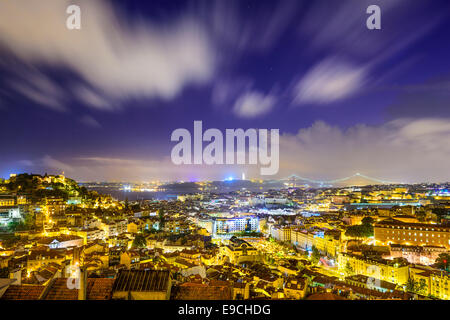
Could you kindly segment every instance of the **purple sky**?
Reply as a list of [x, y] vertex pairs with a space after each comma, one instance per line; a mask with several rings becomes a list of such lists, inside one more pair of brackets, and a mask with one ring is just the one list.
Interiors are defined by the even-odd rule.
[[[450, 157], [450, 36], [450, 3], [446, 1], [389, 0], [385, 1], [342, 0], [338, 1], [134, 1], [108, 1], [16, 0], [0, 2], [0, 177], [7, 177], [11, 172], [56, 173], [64, 170], [67, 175], [83, 181], [177, 179], [181, 180], [220, 179], [230, 176], [260, 177], [258, 166], [175, 166], [170, 162], [171, 132], [178, 128], [193, 129], [193, 120], [202, 120], [204, 128], [280, 128], [280, 179], [294, 173], [314, 179], [336, 179], [359, 172], [385, 180], [413, 182], [450, 180], [448, 161]], [[71, 31], [65, 28], [66, 7], [74, 2], [81, 7], [81, 30]], [[382, 11], [382, 30], [366, 29], [366, 9], [369, 4], [378, 4]]]

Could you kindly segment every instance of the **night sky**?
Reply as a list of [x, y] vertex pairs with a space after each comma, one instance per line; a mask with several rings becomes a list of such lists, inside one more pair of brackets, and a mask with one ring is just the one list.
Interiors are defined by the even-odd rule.
[[[66, 175], [82, 181], [145, 181], [157, 179], [196, 180], [246, 176], [259, 178], [259, 168], [254, 166], [174, 166], [170, 160], [172, 130], [179, 128], [193, 129], [193, 120], [203, 120], [203, 128], [255, 128], [280, 129], [280, 171], [275, 177], [282, 178], [294, 173], [314, 179], [336, 179], [359, 172], [384, 180], [412, 182], [450, 181], [450, 1], [378, 0], [302, 1], [109, 1], [15, 0], [0, 2], [0, 178], [18, 172], [53, 173], [64, 171]], [[69, 3], [81, 6], [81, 30], [68, 30], [65, 26]], [[381, 6], [381, 30], [368, 30], [366, 9], [371, 3]]]

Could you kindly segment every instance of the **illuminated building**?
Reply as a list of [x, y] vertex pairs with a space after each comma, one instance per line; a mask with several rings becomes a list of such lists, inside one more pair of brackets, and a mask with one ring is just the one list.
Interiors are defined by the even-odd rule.
[[353, 286], [374, 290], [376, 290], [382, 292], [391, 292], [396, 289], [396, 284], [386, 281], [382, 280], [376, 281], [372, 281], [370, 277], [364, 275], [358, 274], [357, 274], [345, 278], [345, 282]]
[[322, 254], [332, 257], [336, 257], [336, 256], [340, 250], [341, 243], [340, 238], [340, 232], [313, 228], [309, 229], [301, 229], [297, 228], [291, 230], [291, 243], [304, 250], [310, 251], [314, 245]]
[[431, 288], [431, 295], [441, 299], [449, 300], [450, 298], [450, 277], [448, 273], [441, 272], [437, 273], [432, 274], [430, 280]]
[[[341, 249], [341, 241], [340, 237], [341, 235], [339, 231], [329, 231], [324, 233], [324, 248], [322, 249], [324, 253], [328, 256], [333, 257], [333, 258], [337, 256]], [[321, 249], [317, 246], [320, 251]]]
[[241, 216], [237, 217], [226, 218], [224, 217], [212, 218], [213, 220], [212, 231], [213, 235], [219, 234], [227, 234], [246, 231], [255, 231], [259, 232], [259, 218], [255, 216]]
[[286, 298], [291, 299], [298, 300], [302, 299], [306, 296], [308, 285], [308, 279], [306, 278], [294, 278], [296, 279], [288, 280], [286, 283], [283, 289], [284, 294]]
[[348, 253], [338, 253], [338, 265], [339, 269], [343, 274], [348, 264], [355, 274], [361, 274], [376, 279], [391, 282], [399, 285], [403, 285], [407, 283], [409, 276], [409, 268], [407, 264], [391, 260], [379, 259], [369, 259], [361, 256]]
[[139, 230], [140, 232], [140, 228], [141, 229], [139, 224], [132, 221], [133, 222], [128, 222], [127, 227], [127, 232], [130, 233], [138, 233]]
[[7, 195], [3, 194], [4, 195], [0, 195], [0, 207], [4, 207], [21, 205], [25, 205], [29, 203], [29, 199], [24, 195], [6, 194]]
[[66, 202], [61, 198], [47, 198], [46, 201], [46, 205], [47, 211], [50, 216], [59, 215], [64, 215], [66, 207]]
[[410, 223], [406, 223], [393, 219], [387, 219], [374, 224], [374, 234], [375, 240], [384, 244], [392, 244], [390, 243], [407, 245], [434, 246], [445, 246], [446, 248], [450, 248], [450, 226], [439, 225], [435, 224]]
[[311, 250], [312, 247], [315, 243], [314, 239], [315, 233], [309, 231], [305, 229], [294, 229], [293, 231], [292, 229], [291, 241], [293, 244], [304, 250]]
[[265, 198], [265, 202], [266, 206], [268, 204], [282, 205], [286, 205], [288, 202], [289, 201], [285, 198]]
[[415, 265], [410, 268], [411, 277], [415, 282], [423, 284], [423, 288], [421, 294], [426, 296], [430, 295], [433, 297], [440, 299], [449, 300], [450, 298], [450, 274], [447, 272], [428, 267], [423, 266], [419, 265]]
[[447, 252], [447, 250], [445, 247], [437, 246], [408, 246], [396, 244], [390, 244], [390, 258], [405, 258], [409, 262], [413, 264], [417, 264], [430, 265], [434, 263], [439, 254]]
[[272, 227], [270, 231], [272, 237], [275, 239], [283, 242], [286, 241], [290, 242], [291, 240], [291, 227]]
[[0, 195], [0, 207], [4, 207], [13, 206], [15, 205], [15, 197], [12, 195]]
[[82, 203], [82, 198], [80, 197], [71, 197], [67, 200], [67, 204], [70, 205], [78, 205]]
[[65, 255], [60, 253], [53, 250], [43, 251], [41, 250], [37, 251], [38, 250], [30, 252], [30, 253], [27, 260], [27, 269], [30, 270], [35, 270], [47, 265], [51, 263], [55, 263], [59, 264], [63, 263], [66, 259]]
[[127, 222], [123, 220], [122, 221], [112, 222], [103, 223], [101, 224], [101, 228], [105, 233], [105, 237], [109, 237], [116, 236], [122, 233], [126, 233], [127, 231]]
[[42, 245], [47, 246], [51, 249], [57, 249], [73, 247], [79, 247], [83, 245], [84, 243], [83, 238], [77, 236], [69, 235], [61, 235], [57, 237], [47, 237], [42, 239], [37, 242]]
[[0, 227], [2, 227], [7, 226], [10, 222], [17, 221], [21, 219], [22, 219], [22, 214], [20, 208], [16, 206], [12, 206], [8, 207], [0, 207]]
[[220, 252], [223, 258], [223, 259], [227, 260], [232, 263], [239, 263], [242, 261], [256, 261], [258, 253], [257, 249], [255, 248], [246, 241], [235, 237], [233, 237], [229, 240], [229, 244], [220, 248]]
[[[401, 214], [403, 215], [396, 215], [392, 217], [393, 219], [406, 223], [419, 223], [419, 221], [416, 217], [409, 215]], [[411, 208], [413, 208], [412, 206]]]
[[67, 234], [74, 235], [78, 236], [84, 239], [84, 244], [86, 244], [91, 241], [99, 240], [103, 240], [106, 238], [105, 233], [105, 231], [97, 228], [89, 228], [85, 229], [74, 229], [68, 230]]

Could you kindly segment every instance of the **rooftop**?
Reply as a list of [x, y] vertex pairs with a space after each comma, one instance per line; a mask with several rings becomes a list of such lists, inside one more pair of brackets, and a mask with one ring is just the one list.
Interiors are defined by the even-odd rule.
[[10, 285], [3, 295], [0, 299], [3, 300], [38, 300], [38, 299], [45, 287], [41, 285]]
[[[86, 296], [87, 300], [109, 300], [112, 295], [112, 288], [114, 283], [114, 279], [106, 278], [87, 278]], [[44, 300], [78, 300], [78, 289], [72, 289], [68, 288], [67, 283], [67, 278], [59, 278], [54, 282], [46, 296]]]
[[113, 291], [146, 291], [148, 292], [153, 291], [166, 291], [170, 281], [170, 276], [169, 271], [143, 270], [120, 270], [116, 280], [114, 284]]

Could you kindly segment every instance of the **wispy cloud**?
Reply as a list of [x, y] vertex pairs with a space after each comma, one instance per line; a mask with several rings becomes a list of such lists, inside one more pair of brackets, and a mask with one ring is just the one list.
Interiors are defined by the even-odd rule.
[[203, 12], [203, 18], [211, 28], [211, 33], [219, 42], [223, 46], [235, 54], [239, 54], [246, 51], [263, 51], [273, 47], [288, 28], [291, 23], [295, 23], [294, 19], [296, 14], [301, 6], [300, 2], [296, 0], [282, 0], [274, 2], [262, 2], [257, 6], [253, 6], [250, 14], [250, 10], [244, 11], [248, 14], [243, 14], [240, 6], [247, 5], [241, 1], [225, 1], [217, 0], [215, 1], [208, 1], [206, 6], [199, 12]]
[[74, 174], [75, 171], [73, 166], [61, 161], [54, 158], [49, 155], [45, 155], [44, 157], [38, 159], [28, 160], [23, 160], [19, 161], [19, 163], [28, 167], [35, 170], [42, 171], [47, 171], [47, 170], [60, 172], [64, 171], [70, 174]]
[[81, 85], [77, 85], [72, 88], [72, 93], [75, 98], [86, 105], [94, 109], [102, 111], [112, 111], [116, 110], [121, 107], [116, 103], [88, 87]]
[[[397, 53], [423, 36], [444, 19], [446, 14], [439, 6], [433, 8], [431, 3], [423, 1], [387, 0], [378, 0], [376, 4], [382, 8], [382, 30], [374, 32], [366, 29], [365, 24], [367, 17], [366, 8], [374, 3], [370, 0], [333, 1], [318, 0], [313, 2], [298, 25], [298, 32], [301, 39], [305, 40], [306, 50], [317, 52], [325, 49], [339, 54], [351, 56], [357, 59], [372, 59], [379, 56], [385, 57]], [[415, 32], [410, 32], [413, 25]]]
[[362, 67], [358, 67], [334, 57], [325, 60], [319, 63], [306, 73], [296, 85], [294, 89], [294, 102], [298, 104], [311, 103], [321, 104], [333, 102], [345, 98], [358, 91], [365, 83], [367, 74], [367, 69]]
[[250, 91], [245, 93], [237, 99], [234, 105], [233, 110], [235, 114], [239, 117], [246, 118], [251, 118], [258, 117], [264, 115], [268, 113], [272, 110], [275, 105], [276, 101], [276, 97], [271, 94], [265, 95], [259, 92], [255, 91]]
[[[390, 77], [396, 72], [400, 70], [396, 67], [387, 69], [383, 64], [398, 55], [405, 52], [408, 48], [427, 35], [446, 18], [446, 13], [440, 12], [434, 8], [428, 11], [423, 9], [427, 7], [427, 2], [414, 2], [399, 0], [381, 0], [377, 3], [382, 9], [382, 29], [374, 32], [365, 29], [366, 8], [373, 3], [369, 0], [353, 1], [340, 1], [332, 2], [320, 0], [313, 2], [298, 25], [299, 38], [305, 43], [305, 51], [311, 54], [322, 54], [327, 51], [327, 56], [314, 65], [310, 69], [296, 84], [293, 89], [294, 103], [300, 106], [304, 103], [327, 104], [349, 97], [371, 86], [376, 86], [389, 75]], [[414, 21], [414, 32], [410, 32], [410, 21]]]
[[[0, 43], [16, 57], [25, 63], [62, 67], [66, 67], [75, 72], [92, 87], [116, 99], [122, 99], [135, 96], [154, 97], [165, 99], [173, 99], [186, 85], [203, 83], [211, 77], [215, 69], [215, 49], [206, 32], [193, 18], [186, 16], [173, 20], [165, 25], [154, 25], [137, 18], [133, 24], [128, 23], [106, 1], [89, 1], [83, 0], [76, 2], [81, 8], [82, 21], [81, 30], [67, 30], [64, 26], [66, 17], [65, 10], [72, 1], [60, 0], [32, 1], [0, 1]], [[19, 88], [22, 93], [38, 102], [54, 107], [56, 104], [43, 98], [47, 94], [45, 90], [37, 94], [29, 89]], [[105, 107], [97, 98], [87, 94], [83, 97], [95, 108]]]
[[82, 123], [89, 127], [95, 128], [99, 128], [103, 127], [101, 125], [96, 119], [89, 115], [85, 115], [81, 117], [80, 120]]
[[217, 80], [214, 85], [212, 91], [212, 102], [215, 106], [220, 107], [226, 106], [228, 107], [234, 105], [236, 99], [240, 96], [246, 92], [251, 90], [254, 84], [254, 83], [250, 78], [236, 77], [234, 78], [229, 78]]
[[21, 94], [34, 103], [58, 112], [65, 112], [69, 110], [65, 104], [66, 100], [62, 92], [62, 88], [45, 74], [34, 68], [29, 67], [22, 69], [22, 74], [12, 80], [9, 85], [11, 89]]

